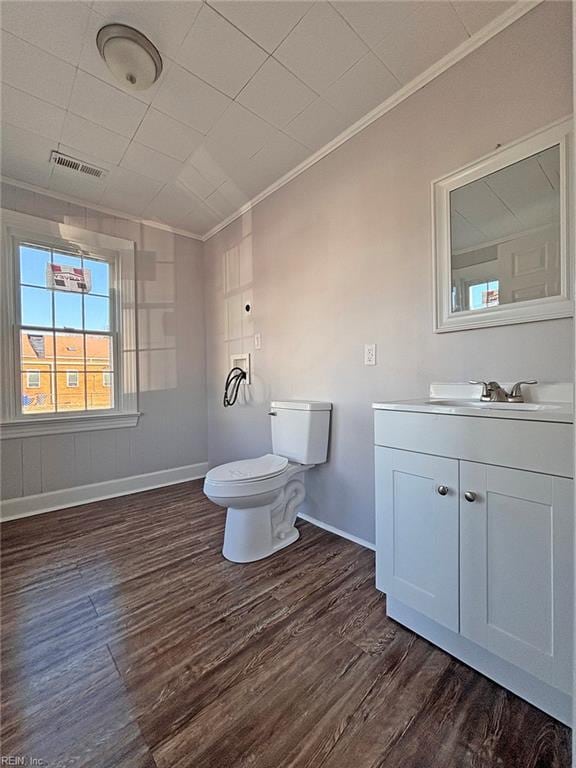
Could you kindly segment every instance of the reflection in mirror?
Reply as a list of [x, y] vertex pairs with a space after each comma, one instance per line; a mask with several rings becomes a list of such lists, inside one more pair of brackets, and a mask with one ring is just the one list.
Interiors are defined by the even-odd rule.
[[561, 292], [560, 237], [560, 147], [556, 145], [467, 184], [450, 192], [451, 280], [451, 312], [483, 310], [500, 305], [558, 296]]

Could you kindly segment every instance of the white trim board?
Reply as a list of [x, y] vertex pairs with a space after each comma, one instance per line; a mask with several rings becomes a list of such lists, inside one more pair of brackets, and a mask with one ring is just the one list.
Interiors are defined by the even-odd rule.
[[0, 176], [0, 180], [17, 187], [58, 199], [120, 218], [167, 231], [197, 240], [205, 242], [227, 226], [343, 144], [457, 63], [480, 47], [543, 2], [543, 0], [519, 0], [488, 24], [396, 92], [382, 103], [278, 180], [261, 192], [203, 235], [199, 235], [190, 231], [171, 227], [162, 223], [143, 219], [87, 202], [75, 197], [63, 195], [41, 187], [16, 180], [9, 177]]
[[328, 532], [332, 533], [370, 550], [375, 551], [375, 545], [362, 538], [356, 536], [308, 515], [304, 513], [298, 513], [297, 517]]
[[2, 501], [0, 518], [3, 522], [108, 499], [203, 478], [208, 470], [208, 461], [195, 464], [139, 475], [54, 491], [23, 497], [14, 498]]

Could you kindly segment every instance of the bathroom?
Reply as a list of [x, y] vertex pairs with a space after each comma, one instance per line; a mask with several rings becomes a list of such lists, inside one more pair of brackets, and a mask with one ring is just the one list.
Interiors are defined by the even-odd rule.
[[[377, 446], [460, 461], [454, 480], [434, 477], [454, 504], [464, 462], [492, 463], [482, 456], [391, 443], [387, 411], [372, 405], [429, 399], [431, 384], [465, 384], [466, 400], [480, 401], [482, 387], [467, 381], [498, 381], [509, 395], [514, 382], [537, 380], [520, 391], [528, 403], [571, 401], [574, 378], [574, 326], [571, 306], [574, 221], [570, 194], [573, 97], [573, 4], [567, 1], [323, 0], [136, 0], [127, 2], [2, 0], [2, 432], [3, 759], [6, 764], [97, 766], [311, 766], [567, 768], [570, 764], [570, 675], [534, 694], [543, 676], [499, 673], [403, 615], [389, 616], [377, 562], [391, 563], [388, 538], [380, 548], [376, 522], [388, 484], [379, 469]], [[444, 195], [467, 168], [479, 178], [556, 145], [564, 148], [558, 161], [560, 228], [566, 225], [561, 300], [542, 318], [510, 304], [504, 322], [488, 307], [477, 313], [478, 324], [442, 316], [442, 226], [450, 228]], [[208, 473], [231, 463], [287, 454], [272, 444], [274, 424], [293, 416], [323, 421], [321, 458], [286, 457], [310, 468], [300, 474], [306, 498], [293, 510], [298, 538], [258, 559], [222, 555], [228, 504], [211, 502], [204, 492]], [[473, 412], [421, 414], [439, 429], [445, 421], [515, 429], [556, 430], [571, 442], [548, 452], [551, 466], [491, 462], [548, 477], [572, 478], [573, 422], [514, 409], [520, 403], [501, 402], [476, 419]], [[49, 317], [38, 318], [50, 265], [75, 263], [90, 269], [92, 303], [110, 306], [111, 323], [86, 337], [84, 296], [54, 289]], [[70, 375], [74, 341], [57, 350], [56, 327], [65, 338], [112, 338], [105, 367]], [[11, 255], [16, 236], [47, 254], [20, 296]], [[98, 292], [98, 269], [109, 253], [118, 253], [119, 278]], [[224, 384], [232, 367], [241, 367], [236, 403], [223, 407]], [[572, 646], [571, 618], [554, 606], [558, 622], [564, 658]], [[82, 306], [80, 325], [58, 321], [58, 302]], [[116, 24], [140, 36], [107, 40], [98, 33]], [[509, 441], [548, 459], [539, 437]], [[145, 88], [126, 79], [125, 63], [142, 66]], [[13, 326], [22, 319], [28, 346], [22, 361]], [[85, 174], [58, 162], [54, 152], [97, 170]], [[263, 529], [254, 514], [242, 530], [250, 543]], [[558, 578], [572, 602], [572, 561]], [[507, 433], [487, 449], [509, 448]]]

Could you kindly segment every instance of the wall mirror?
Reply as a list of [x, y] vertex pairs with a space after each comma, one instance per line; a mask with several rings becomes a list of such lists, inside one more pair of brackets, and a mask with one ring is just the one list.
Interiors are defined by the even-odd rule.
[[487, 157], [433, 183], [436, 308], [435, 313], [435, 331], [442, 332], [571, 316], [573, 312], [570, 285], [569, 231], [568, 150], [571, 122], [565, 121], [499, 150]]

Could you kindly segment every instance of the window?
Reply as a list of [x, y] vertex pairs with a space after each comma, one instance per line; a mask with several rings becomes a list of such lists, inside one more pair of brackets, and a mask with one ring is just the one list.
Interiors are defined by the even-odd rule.
[[469, 309], [474, 310], [483, 309], [488, 307], [497, 306], [499, 303], [499, 280], [488, 280], [468, 285], [469, 303]]
[[79, 371], [66, 371], [66, 387], [79, 387]]
[[[20, 214], [3, 212], [8, 224], [5, 228], [2, 258], [6, 273], [13, 279], [3, 281], [9, 285], [4, 320], [15, 329], [10, 342], [3, 339], [3, 369], [9, 370], [11, 381], [3, 381], [14, 394], [12, 404], [2, 416], [3, 432], [11, 422], [19, 422], [19, 434], [35, 434], [34, 430], [22, 432], [24, 423], [44, 421], [43, 434], [50, 419], [60, 423], [57, 431], [73, 431], [61, 423], [64, 416], [68, 425], [74, 417], [81, 419], [100, 414], [104, 420], [101, 427], [121, 425], [112, 422], [113, 418], [129, 413], [135, 416], [136, 381], [136, 349], [123, 349], [126, 330], [134, 338], [135, 313], [133, 295], [133, 243], [56, 224]], [[61, 228], [69, 237], [63, 239]]]
[[26, 372], [26, 384], [27, 388], [39, 388], [41, 385], [40, 371], [34, 371], [30, 370]]

